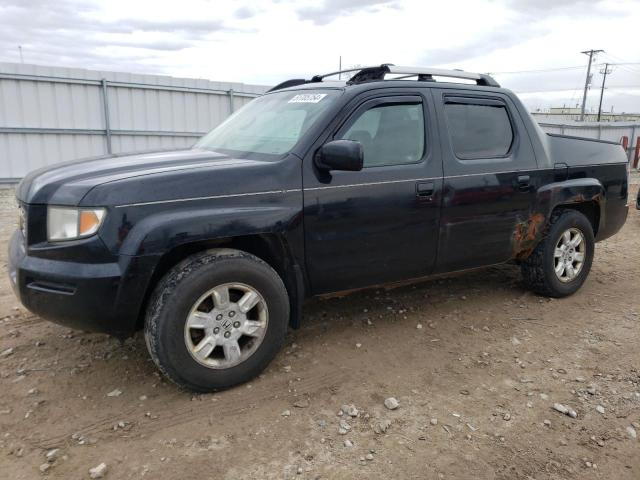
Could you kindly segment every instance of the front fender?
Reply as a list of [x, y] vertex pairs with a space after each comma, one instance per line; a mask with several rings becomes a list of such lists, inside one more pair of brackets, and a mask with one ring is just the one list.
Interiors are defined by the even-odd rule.
[[[299, 325], [301, 303], [305, 293], [303, 272], [298, 264], [303, 255], [302, 216], [300, 208], [300, 192], [281, 192], [272, 197], [252, 202], [243, 197], [231, 197], [225, 206], [210, 200], [143, 205], [111, 209], [107, 216], [108, 222], [101, 229], [100, 235], [107, 246], [122, 259], [132, 259], [145, 265], [144, 270], [127, 269], [123, 281], [123, 290], [131, 293], [141, 303], [135, 308], [138, 313], [156, 274], [156, 270], [165, 256], [184, 245], [214, 243], [219, 240], [228, 241], [234, 237], [246, 239], [253, 236], [270, 237], [281, 243], [283, 251], [282, 260], [275, 268], [282, 271], [284, 281], [290, 294], [292, 316], [291, 321], [293, 327]], [[236, 205], [242, 201], [245, 205]]]

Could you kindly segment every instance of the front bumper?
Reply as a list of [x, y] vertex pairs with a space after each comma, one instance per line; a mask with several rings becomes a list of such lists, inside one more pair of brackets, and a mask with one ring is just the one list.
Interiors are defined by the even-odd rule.
[[135, 333], [149, 280], [157, 259], [153, 257], [136, 257], [114, 256], [112, 263], [81, 263], [64, 260], [56, 260], [29, 255], [26, 249], [22, 232], [16, 231], [11, 238], [9, 246], [9, 270], [10, 282], [17, 297], [26, 308], [45, 319], [73, 328], [89, 331], [101, 332], [120, 337], [126, 337]]

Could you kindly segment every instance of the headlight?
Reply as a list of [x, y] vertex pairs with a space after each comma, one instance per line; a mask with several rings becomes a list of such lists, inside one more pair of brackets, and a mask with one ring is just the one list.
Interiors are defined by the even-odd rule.
[[18, 209], [19, 215], [18, 220], [18, 224], [19, 228], [22, 233], [24, 238], [26, 239], [26, 223], [25, 214], [24, 210], [22, 206], [19, 206]]
[[96, 233], [100, 226], [106, 214], [106, 210], [101, 208], [93, 209], [80, 208], [58, 207], [49, 206], [47, 214], [47, 235], [49, 241], [54, 241], [69, 240], [87, 237]]

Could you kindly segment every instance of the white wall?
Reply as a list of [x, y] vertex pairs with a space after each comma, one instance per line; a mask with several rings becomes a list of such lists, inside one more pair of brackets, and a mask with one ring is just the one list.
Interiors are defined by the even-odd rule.
[[0, 63], [0, 179], [16, 179], [37, 168], [67, 160], [105, 154], [108, 148], [102, 79], [106, 80], [107, 104], [112, 153], [116, 153], [163, 148], [189, 147], [197, 138], [217, 125], [232, 112], [269, 88], [265, 86], [172, 77], [5, 63]]

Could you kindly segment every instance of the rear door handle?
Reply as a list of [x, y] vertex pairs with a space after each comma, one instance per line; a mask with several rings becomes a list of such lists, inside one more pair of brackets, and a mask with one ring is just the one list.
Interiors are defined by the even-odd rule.
[[435, 187], [434, 182], [418, 182], [416, 185], [416, 194], [418, 198], [425, 200], [431, 200], [434, 193]]
[[530, 187], [530, 176], [528, 175], [520, 175], [517, 177], [518, 187], [520, 191], [528, 191]]

